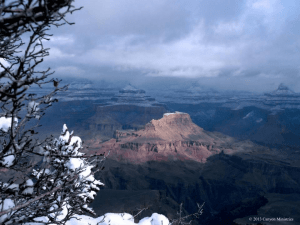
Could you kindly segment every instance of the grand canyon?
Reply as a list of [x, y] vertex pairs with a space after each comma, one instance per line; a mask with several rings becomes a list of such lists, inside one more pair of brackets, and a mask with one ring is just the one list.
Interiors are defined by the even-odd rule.
[[[300, 213], [298, 207], [300, 200], [299, 133], [297, 128], [300, 124], [298, 96], [281, 83], [275, 91], [261, 95], [255, 95], [244, 93], [220, 93], [213, 91], [201, 92], [181, 91], [181, 98], [162, 90], [160, 95], [153, 97], [147, 96], [145, 91], [130, 85], [120, 88], [97, 88], [91, 84], [91, 89], [80, 89], [80, 85], [69, 89], [64, 95], [71, 98], [57, 96], [60, 102], [52, 109], [57, 122], [65, 123], [84, 139], [87, 154], [109, 154], [105, 163], [105, 169], [96, 175], [105, 185], [91, 205], [100, 216], [107, 211], [136, 213], [143, 208], [147, 208], [138, 218], [151, 215], [155, 211], [175, 219], [180, 205], [183, 201], [184, 213], [189, 215], [197, 210], [197, 204], [205, 203], [203, 216], [193, 222], [196, 224], [247, 224], [250, 218], [257, 216], [272, 217], [276, 216], [289, 217], [299, 221]], [[59, 132], [59, 128], [49, 126], [46, 122], [43, 126]], [[95, 95], [86, 97], [87, 92]], [[55, 107], [63, 109], [60, 113]]]
[[258, 0], [188, 0], [125, 1], [43, 0], [2, 0], [0, 4], [0, 159], [0, 225], [22, 224], [27, 225], [52, 224], [65, 225], [300, 225], [300, 50], [300, 1]]

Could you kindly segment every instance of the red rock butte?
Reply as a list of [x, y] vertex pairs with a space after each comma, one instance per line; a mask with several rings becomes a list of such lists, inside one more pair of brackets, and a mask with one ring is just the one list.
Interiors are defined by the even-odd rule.
[[[144, 126], [145, 128], [137, 131], [131, 130], [116, 131], [113, 139], [103, 143], [99, 143], [89, 141], [89, 154], [99, 154], [104, 152], [109, 153], [109, 158], [110, 158], [120, 161], [127, 161], [131, 163], [141, 163], [153, 160], [159, 161], [176, 160], [191, 160], [206, 163], [207, 158], [222, 151], [226, 154], [230, 154], [243, 150], [246, 145], [236, 142], [233, 138], [219, 133], [206, 131], [192, 122], [192, 121], [188, 113], [174, 112], [176, 113], [166, 113], [160, 120], [152, 120]], [[247, 144], [251, 146], [252, 146], [252, 142]]]

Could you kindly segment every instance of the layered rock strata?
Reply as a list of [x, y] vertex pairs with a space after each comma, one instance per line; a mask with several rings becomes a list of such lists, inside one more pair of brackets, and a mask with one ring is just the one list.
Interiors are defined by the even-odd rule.
[[90, 143], [90, 149], [91, 153], [97, 153], [110, 152], [110, 157], [120, 161], [127, 161], [135, 163], [139, 163], [154, 160], [162, 161], [175, 160], [193, 160], [199, 162], [206, 162], [206, 159], [211, 156], [219, 153], [222, 151], [227, 154], [242, 151], [246, 151], [252, 148], [253, 144], [250, 142], [236, 142], [233, 138], [217, 133], [213, 133], [205, 131], [193, 123], [189, 115], [185, 113], [175, 112], [177, 113], [166, 113], [160, 120], [151, 120], [145, 127], [145, 128], [138, 131], [131, 130], [123, 131], [116, 131], [113, 139], [103, 143]]

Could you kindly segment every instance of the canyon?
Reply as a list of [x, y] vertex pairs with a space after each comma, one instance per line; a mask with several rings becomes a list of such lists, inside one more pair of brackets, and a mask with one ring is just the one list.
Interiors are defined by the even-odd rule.
[[[48, 119], [42, 124], [41, 133], [60, 133], [61, 124], [67, 123], [68, 127], [84, 140], [89, 153], [110, 153], [105, 163], [105, 169], [95, 176], [106, 184], [92, 204], [99, 215], [108, 211], [137, 213], [138, 209], [149, 207], [139, 216], [147, 216], [154, 212], [162, 213], [171, 218], [176, 217], [180, 203], [184, 202], [184, 213], [188, 214], [197, 211], [197, 203], [204, 203], [204, 214], [193, 224], [220, 224], [225, 223], [248, 224], [250, 216], [277, 217], [293, 217], [298, 225], [300, 212], [296, 206], [300, 204], [299, 179], [300, 175], [299, 166], [300, 154], [299, 150], [300, 138], [299, 128], [300, 124], [298, 94], [291, 91], [284, 85], [280, 85], [275, 91], [261, 95], [254, 95], [242, 92], [237, 93], [224, 93], [212, 91], [178, 90], [167, 90], [156, 93], [146, 90], [152, 97], [145, 95], [146, 91], [134, 87], [116, 88], [106, 85], [99, 87], [89, 86], [90, 90], [80, 89], [80, 85], [74, 84], [65, 97], [59, 96], [59, 102], [49, 109]], [[178, 111], [185, 113], [167, 113]]]
[[[116, 131], [113, 139], [105, 142], [88, 142], [89, 147], [88, 154], [94, 154], [109, 153], [104, 171], [97, 175], [106, 184], [105, 188], [99, 192], [93, 206], [97, 212], [102, 213], [101, 207], [96, 203], [104, 195], [111, 210], [137, 212], [137, 208], [149, 207], [141, 216], [146, 216], [156, 211], [163, 213], [172, 218], [177, 214], [179, 202], [184, 202], [184, 210], [185, 214], [194, 212], [198, 209], [196, 203], [205, 203], [204, 212], [204, 218], [199, 218], [194, 224], [218, 224], [227, 223], [245, 224], [250, 216], [272, 216], [276, 215], [291, 216], [298, 220], [295, 213], [299, 211], [296, 206], [300, 199], [300, 193], [299, 189], [300, 179], [299, 156], [291, 160], [290, 155], [278, 150], [258, 145], [250, 141], [241, 141], [220, 133], [206, 131], [193, 123], [189, 115], [185, 113], [176, 112], [164, 114], [160, 120], [151, 120], [144, 128], [137, 131], [133, 130], [126, 130]], [[279, 204], [283, 204], [288, 207], [282, 211]]]

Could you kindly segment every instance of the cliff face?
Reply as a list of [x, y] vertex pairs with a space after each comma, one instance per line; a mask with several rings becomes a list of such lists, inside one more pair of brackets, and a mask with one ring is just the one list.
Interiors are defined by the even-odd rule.
[[93, 153], [111, 152], [109, 157], [119, 161], [127, 161], [135, 163], [140, 163], [153, 160], [161, 161], [176, 160], [191, 160], [199, 162], [206, 162], [207, 158], [222, 151], [227, 154], [231, 154], [237, 152], [244, 152], [248, 151], [255, 146], [250, 142], [236, 142], [233, 138], [217, 133], [207, 132], [193, 123], [189, 115], [185, 113], [166, 113], [160, 120], [152, 120], [142, 129], [138, 131], [131, 130], [123, 131], [115, 131], [114, 138], [104, 143], [98, 144], [94, 142], [90, 144], [90, 151]]

